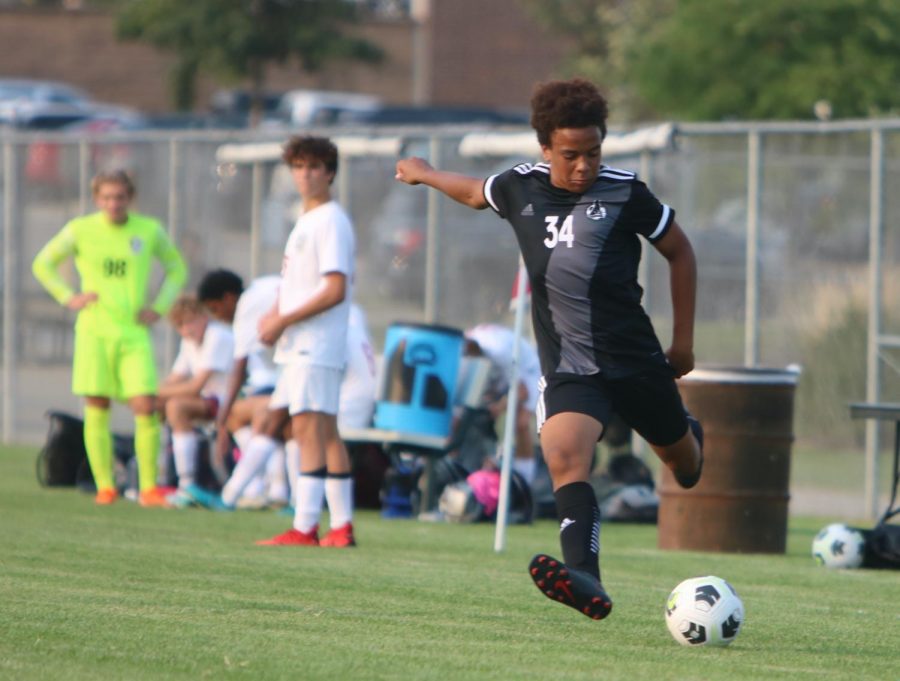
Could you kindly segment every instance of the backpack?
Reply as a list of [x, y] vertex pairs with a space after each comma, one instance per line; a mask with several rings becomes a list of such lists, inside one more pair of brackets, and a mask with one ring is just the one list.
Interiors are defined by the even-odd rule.
[[864, 555], [862, 567], [885, 569], [900, 569], [900, 526], [882, 522], [871, 530], [860, 529], [865, 540]]
[[658, 514], [659, 498], [655, 490], [652, 472], [640, 458], [631, 453], [621, 453], [612, 457], [608, 463], [605, 471], [591, 477], [590, 482], [595, 491], [603, 520], [613, 522], [656, 523]]
[[[479, 470], [471, 474], [467, 478], [450, 483], [443, 489], [439, 501], [439, 509], [448, 522], [466, 523], [481, 521], [491, 521], [495, 519], [499, 497], [500, 471]], [[534, 517], [534, 507], [530, 487], [522, 476], [515, 471], [511, 471], [509, 497], [508, 520], [509, 524], [530, 524]]]
[[49, 421], [49, 425], [45, 443], [38, 454], [36, 464], [36, 474], [39, 484], [44, 487], [59, 486], [75, 486], [79, 469], [86, 460], [86, 454], [83, 437], [83, 421], [75, 416], [59, 411], [48, 411], [46, 415]]
[[[36, 464], [36, 476], [40, 485], [45, 487], [58, 486], [76, 486], [86, 491], [95, 491], [95, 486], [87, 458], [84, 442], [84, 425], [82, 419], [67, 413], [58, 411], [48, 411], [46, 415], [49, 421], [47, 437], [44, 445], [38, 454]], [[129, 435], [113, 434], [114, 461], [116, 482], [120, 491], [130, 487], [136, 487], [136, 467], [134, 461], [133, 437]]]

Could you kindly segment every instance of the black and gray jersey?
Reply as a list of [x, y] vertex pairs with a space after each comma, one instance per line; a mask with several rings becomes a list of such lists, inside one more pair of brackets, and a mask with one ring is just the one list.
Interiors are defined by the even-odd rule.
[[601, 372], [613, 379], [652, 366], [666, 365], [666, 359], [650, 321], [641, 304], [643, 291], [636, 278], [641, 254], [640, 234], [652, 243], [663, 237], [674, 222], [674, 211], [660, 202], [632, 172], [601, 165], [595, 183], [583, 194], [574, 194], [551, 184], [549, 164], [521, 164], [485, 180], [484, 196], [493, 209], [513, 226], [532, 287], [532, 314], [543, 374], [559, 372], [589, 375]]

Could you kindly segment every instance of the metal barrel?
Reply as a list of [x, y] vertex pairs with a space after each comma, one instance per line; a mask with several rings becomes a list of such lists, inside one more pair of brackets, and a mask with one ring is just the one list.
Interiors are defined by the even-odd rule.
[[700, 482], [690, 490], [682, 490], [667, 467], [662, 467], [658, 523], [658, 546], [663, 549], [750, 553], [784, 553], [786, 547], [791, 449], [793, 438], [794, 396], [799, 370], [788, 369], [708, 367], [696, 369], [677, 383], [686, 407], [702, 424], [704, 429], [704, 469]]

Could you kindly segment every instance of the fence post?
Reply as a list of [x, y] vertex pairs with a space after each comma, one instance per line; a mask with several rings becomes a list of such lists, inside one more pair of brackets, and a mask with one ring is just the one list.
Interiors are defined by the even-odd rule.
[[[870, 135], [870, 204], [869, 227], [869, 302], [867, 340], [866, 401], [872, 403], [879, 402], [881, 390], [879, 364], [879, 352], [881, 340], [882, 284], [881, 246], [883, 226], [884, 143], [882, 129], [872, 128]], [[876, 518], [878, 513], [878, 455], [880, 448], [879, 424], [877, 420], [866, 419], [865, 454], [865, 512], [870, 519]]]
[[257, 161], [252, 164], [251, 187], [251, 217], [250, 240], [250, 274], [251, 280], [259, 276], [260, 272], [261, 250], [261, 203], [262, 199], [263, 171], [262, 164]]
[[16, 383], [15, 379], [16, 363], [16, 301], [15, 290], [17, 283], [17, 266], [18, 256], [15, 236], [16, 190], [17, 182], [14, 144], [7, 140], [3, 146], [3, 313], [3, 399], [2, 432], [3, 444], [9, 444], [15, 440], [15, 412], [14, 408]]
[[[439, 238], [438, 227], [440, 216], [440, 194], [437, 189], [429, 188], [427, 199], [427, 219], [425, 277], [425, 304], [424, 317], [426, 323], [434, 323], [437, 319], [438, 315], [440, 270], [439, 263]], [[432, 136], [429, 141], [429, 158], [432, 166], [439, 169], [441, 162], [441, 139], [436, 136]]]
[[89, 151], [89, 146], [87, 140], [83, 137], [79, 140], [78, 149], [78, 193], [79, 215], [84, 215], [88, 213], [90, 209], [89, 200], [90, 202]]
[[753, 128], [748, 133], [747, 221], [746, 244], [745, 317], [744, 364], [748, 367], [758, 366], [759, 360], [759, 228], [760, 198], [762, 182], [761, 162], [762, 148], [761, 132]]
[[[180, 208], [180, 188], [178, 171], [180, 148], [177, 138], [172, 137], [169, 142], [168, 204], [167, 223], [168, 232], [172, 241], [177, 245], [179, 228], [178, 219]], [[164, 324], [164, 367], [171, 367], [174, 361], [176, 344], [175, 333], [171, 324]]]

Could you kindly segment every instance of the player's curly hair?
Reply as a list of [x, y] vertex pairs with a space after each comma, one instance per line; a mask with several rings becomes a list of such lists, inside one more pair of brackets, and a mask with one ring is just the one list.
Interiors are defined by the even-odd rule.
[[196, 294], [199, 301], [203, 303], [222, 300], [227, 293], [231, 293], [238, 297], [243, 293], [244, 289], [243, 281], [239, 275], [227, 269], [221, 268], [206, 273], [198, 285]]
[[564, 128], [582, 128], [596, 126], [600, 129], [601, 139], [605, 138], [607, 130], [606, 121], [608, 114], [607, 102], [594, 85], [585, 79], [577, 78], [565, 81], [550, 81], [536, 85], [531, 101], [531, 126], [535, 129], [540, 145], [549, 147], [551, 134], [554, 130]]
[[283, 148], [282, 160], [289, 166], [299, 160], [310, 159], [321, 161], [328, 172], [336, 174], [338, 167], [338, 151], [336, 146], [329, 138], [309, 136], [292, 136]]

